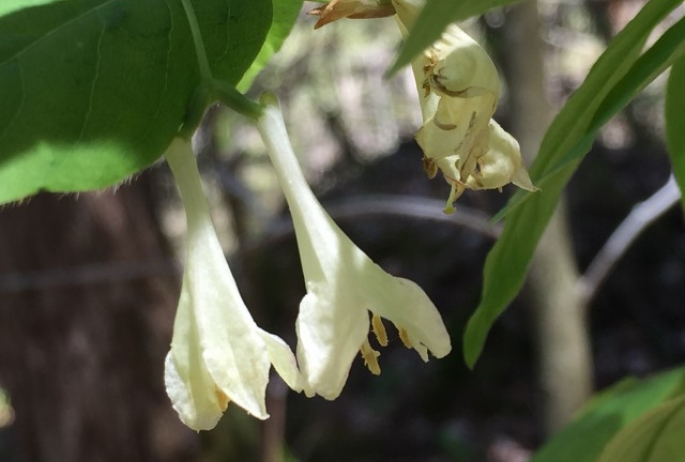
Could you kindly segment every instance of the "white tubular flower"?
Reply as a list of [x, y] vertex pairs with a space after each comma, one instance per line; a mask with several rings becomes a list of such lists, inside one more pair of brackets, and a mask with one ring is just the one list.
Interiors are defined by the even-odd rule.
[[[415, 136], [424, 153], [424, 166], [429, 177], [433, 178], [439, 169], [452, 188], [445, 211], [453, 212], [453, 202], [467, 189], [498, 189], [511, 182], [518, 186], [532, 191], [536, 191], [522, 163], [519, 144], [492, 119], [501, 91], [497, 69], [484, 49], [467, 34], [455, 25], [450, 25], [439, 40], [415, 60], [412, 65], [420, 97], [424, 124]], [[400, 29], [405, 36], [426, 0], [392, 0]]]
[[178, 138], [173, 141], [165, 155], [179, 187], [187, 217], [187, 255], [181, 292], [170, 351], [165, 362], [165, 381], [167, 392], [183, 423], [194, 430], [208, 430], [215, 426], [231, 400], [257, 418], [264, 419], [268, 417], [265, 407], [265, 392], [271, 364], [291, 388], [301, 392], [303, 381], [290, 348], [279, 338], [260, 329], [253, 320], [240, 295], [221, 248], [214, 228], [191, 146], [186, 140]]
[[428, 361], [428, 351], [440, 359], [451, 351], [450, 339], [437, 309], [421, 288], [411, 281], [389, 275], [376, 264], [345, 235], [326, 213], [308, 186], [291, 147], [280, 110], [275, 102], [264, 99], [265, 111], [258, 121], [258, 127], [267, 147], [291, 211], [305, 278], [307, 293], [301, 303], [296, 325], [298, 336], [297, 357], [306, 383], [305, 391], [309, 395], [318, 394], [328, 399], [335, 399], [341, 392], [356, 354], [360, 351], [366, 364], [372, 373], [379, 374], [378, 353], [368, 341], [370, 323], [380, 346], [387, 345], [387, 336], [381, 317], [395, 324], [404, 345], [417, 351], [424, 361]]

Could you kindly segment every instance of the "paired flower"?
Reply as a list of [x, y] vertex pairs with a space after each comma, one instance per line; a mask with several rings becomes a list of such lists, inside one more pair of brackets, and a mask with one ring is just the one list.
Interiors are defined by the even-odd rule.
[[258, 121], [258, 128], [265, 142], [292, 214], [306, 283], [307, 293], [301, 303], [296, 325], [298, 337], [297, 357], [305, 380], [304, 389], [308, 395], [317, 394], [329, 399], [335, 399], [341, 392], [355, 356], [360, 352], [369, 370], [375, 374], [381, 373], [378, 361], [379, 352], [374, 349], [368, 339], [370, 328], [374, 332], [378, 345], [385, 346], [389, 342], [382, 317], [394, 324], [404, 345], [417, 351], [424, 361], [428, 361], [428, 351], [440, 359], [451, 351], [450, 339], [437, 309], [421, 288], [411, 281], [389, 275], [376, 264], [345, 235], [326, 213], [310, 189], [290, 145], [282, 115], [276, 102], [264, 99], [264, 112]]
[[379, 374], [378, 353], [368, 341], [370, 325], [381, 347], [389, 344], [382, 318], [386, 318], [397, 327], [400, 339], [407, 348], [414, 348], [426, 362], [429, 350], [435, 357], [443, 357], [451, 350], [450, 339], [437, 310], [423, 291], [413, 282], [387, 274], [348, 239], [325, 212], [308, 186], [290, 144], [280, 109], [265, 97], [265, 107], [258, 124], [292, 212], [307, 288], [296, 323], [298, 338], [297, 356], [302, 373], [290, 348], [279, 338], [258, 328], [241, 298], [218, 241], [190, 144], [181, 138], [175, 139], [165, 154], [180, 190], [187, 218], [187, 258], [171, 347], [165, 362], [165, 381], [168, 394], [183, 423], [194, 430], [206, 430], [214, 427], [231, 401], [262, 420], [268, 417], [265, 407], [265, 394], [271, 364], [290, 387], [299, 392], [304, 389], [308, 397], [317, 394], [332, 400], [340, 394], [355, 356], [359, 351], [372, 374]]
[[[450, 339], [438, 311], [422, 289], [409, 280], [389, 275], [353, 244], [325, 212], [310, 189], [290, 145], [281, 112], [273, 99], [265, 97], [257, 126], [263, 138], [292, 214], [307, 290], [296, 321], [298, 339], [297, 360], [283, 340], [258, 328], [241, 298], [218, 242], [189, 142], [175, 139], [166, 154], [181, 193], [188, 221], [187, 259], [171, 348], [165, 363], [165, 383], [172, 402], [185, 425], [197, 430], [213, 428], [231, 400], [257, 418], [266, 419], [265, 394], [271, 364], [292, 389], [334, 400], [341, 392], [358, 351], [372, 374], [380, 374], [379, 353], [368, 338], [372, 330], [377, 344], [385, 347], [389, 342], [383, 318], [394, 325], [404, 346], [415, 349], [425, 362], [431, 354], [439, 359], [451, 351]], [[492, 119], [501, 91], [496, 68], [485, 51], [461, 29], [451, 25], [439, 40], [412, 63], [419, 91], [424, 124], [415, 137], [424, 152], [424, 166], [431, 179], [440, 170], [452, 189], [445, 212], [451, 211], [453, 202], [467, 189], [498, 189], [511, 182], [525, 189], [535, 190], [522, 163], [518, 143]], [[311, 13], [321, 16], [317, 26], [345, 17], [356, 18], [381, 17], [396, 13], [401, 31], [406, 34], [426, 0], [335, 0]]]
[[265, 393], [272, 364], [287, 384], [297, 391], [301, 391], [303, 382], [292, 351], [281, 339], [259, 328], [252, 318], [243, 301], [227, 264], [212, 223], [209, 207], [204, 195], [191, 144], [178, 137], [171, 144], [165, 155], [179, 187], [187, 217], [186, 263], [171, 347], [165, 362], [165, 380], [167, 392], [182, 421], [189, 427], [196, 430], [206, 430], [214, 427], [231, 401], [262, 420], [268, 417], [265, 407]]

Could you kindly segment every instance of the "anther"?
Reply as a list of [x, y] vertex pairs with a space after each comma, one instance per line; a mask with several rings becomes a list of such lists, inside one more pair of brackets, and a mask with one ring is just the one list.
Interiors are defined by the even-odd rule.
[[372, 329], [374, 333], [379, 344], [384, 347], [388, 345], [388, 339], [387, 334], [382, 320], [379, 315], [374, 314], [372, 318]]
[[372, 348], [369, 343], [367, 338], [363, 343], [360, 350], [366, 366], [372, 374], [376, 375], [380, 375], [381, 372], [378, 360], [380, 353]]
[[226, 411], [227, 408], [230, 401], [229, 397], [220, 389], [216, 386], [215, 391], [219, 406], [222, 412]]
[[414, 347], [413, 346], [408, 333], [406, 329], [399, 327], [401, 328], [398, 328], [400, 338], [405, 347], [410, 349]]

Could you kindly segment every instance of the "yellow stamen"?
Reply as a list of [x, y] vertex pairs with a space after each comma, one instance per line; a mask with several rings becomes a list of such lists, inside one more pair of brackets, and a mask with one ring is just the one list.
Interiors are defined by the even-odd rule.
[[221, 390], [217, 387], [215, 391], [218, 401], [218, 403], [222, 412], [226, 411], [227, 408], [230, 401], [229, 397]]
[[365, 365], [373, 375], [380, 375], [381, 371], [377, 358], [380, 356], [380, 353], [372, 348], [367, 340], [365, 340], [360, 349]]
[[405, 347], [410, 349], [413, 348], [412, 342], [410, 340], [408, 333], [406, 329], [399, 327], [401, 328], [398, 328], [400, 338]]
[[384, 325], [380, 316], [374, 314], [372, 318], [372, 329], [378, 341], [381, 346], [388, 346], [388, 339], [386, 331]]

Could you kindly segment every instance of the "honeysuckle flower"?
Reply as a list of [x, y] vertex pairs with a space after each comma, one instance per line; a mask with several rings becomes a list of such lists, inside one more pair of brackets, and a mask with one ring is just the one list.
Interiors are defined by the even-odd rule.
[[[500, 189], [509, 182], [534, 192], [534, 187], [522, 162], [518, 143], [492, 119], [501, 91], [499, 78], [496, 67], [484, 49], [466, 33], [455, 25], [450, 25], [443, 33], [440, 39], [413, 61], [412, 66], [419, 93], [424, 124], [415, 136], [424, 153], [424, 167], [429, 177], [433, 178], [439, 169], [452, 188], [445, 211], [453, 212], [453, 202], [467, 189]], [[401, 31], [405, 36], [426, 0], [391, 0], [397, 12], [397, 21]]]
[[221, 248], [214, 228], [191, 146], [186, 140], [178, 138], [173, 141], [165, 155], [178, 184], [187, 218], [186, 263], [171, 347], [165, 362], [165, 381], [167, 392], [183, 423], [194, 430], [206, 430], [214, 427], [231, 401], [259, 419], [268, 418], [265, 406], [265, 392], [272, 364], [287, 384], [297, 391], [301, 391], [303, 382], [292, 351], [281, 339], [260, 329], [253, 320], [240, 295]]
[[381, 373], [378, 361], [379, 352], [374, 349], [368, 339], [371, 327], [380, 346], [387, 346], [388, 340], [382, 318], [389, 320], [398, 330], [400, 339], [406, 347], [415, 349], [425, 362], [429, 352], [440, 359], [451, 351], [450, 339], [437, 309], [422, 289], [412, 281], [389, 275], [375, 263], [346, 236], [327, 214], [310, 189], [290, 145], [282, 116], [276, 102], [263, 97], [264, 112], [258, 121], [258, 127], [267, 147], [292, 214], [305, 280], [307, 292], [301, 303], [296, 325], [298, 337], [297, 358], [306, 383], [305, 391], [308, 395], [317, 394], [329, 399], [335, 399], [341, 392], [356, 354], [360, 351], [366, 365], [373, 374]]

